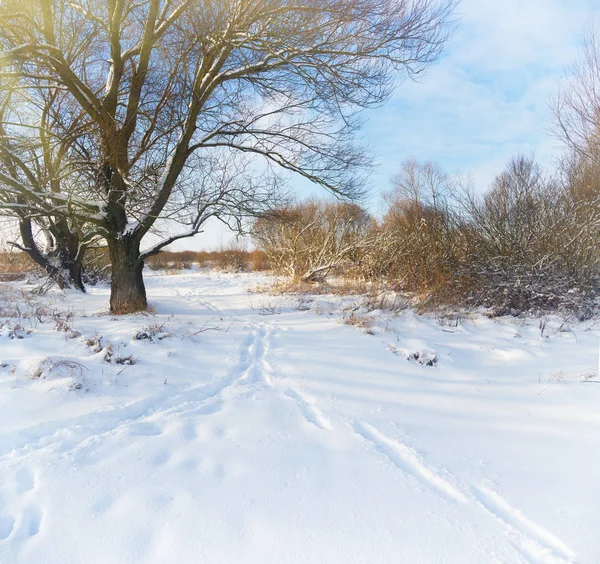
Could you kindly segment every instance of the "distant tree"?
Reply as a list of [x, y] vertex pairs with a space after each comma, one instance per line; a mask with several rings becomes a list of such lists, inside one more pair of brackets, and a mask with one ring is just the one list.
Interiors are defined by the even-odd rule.
[[212, 153], [254, 155], [259, 161], [252, 164], [256, 179], [228, 191], [226, 210], [234, 215], [255, 213], [268, 199], [263, 189], [276, 170], [294, 172], [343, 197], [356, 197], [362, 190], [360, 170], [370, 162], [364, 150], [353, 143], [357, 110], [382, 103], [390, 93], [399, 71], [410, 76], [420, 72], [438, 56], [447, 37], [455, 0], [224, 0], [217, 2], [206, 0], [40, 0], [33, 2], [5, 0], [0, 4], [0, 42], [3, 74], [12, 80], [11, 88], [24, 94], [23, 122], [3, 124], [8, 139], [39, 122], [40, 88], [58, 89], [61, 108], [52, 112], [61, 118], [47, 134], [57, 141], [77, 124], [77, 141], [69, 149], [71, 161], [87, 170], [91, 182], [80, 185], [67, 197], [47, 192], [41, 195], [27, 175], [9, 185], [18, 192], [23, 208], [37, 214], [75, 216], [95, 227], [107, 241], [112, 265], [111, 310], [115, 313], [135, 312], [147, 306], [142, 270], [147, 253], [140, 252], [141, 241], [166, 214], [173, 201], [194, 202], [198, 213], [189, 215], [189, 205], [185, 206], [187, 229], [153, 246], [152, 253], [176, 239], [197, 233], [208, 210], [196, 190], [195, 175], [205, 176], [202, 168]]
[[552, 102], [553, 116], [553, 127], [555, 135], [572, 151], [585, 160], [600, 164], [600, 37], [593, 25], [585, 35], [582, 54], [578, 62], [573, 65], [564, 86]]
[[457, 231], [450, 203], [455, 180], [453, 176], [445, 172], [438, 163], [409, 159], [404, 162], [392, 179], [392, 191], [384, 197], [388, 207], [377, 229], [365, 263], [371, 274], [386, 279], [397, 287], [410, 291], [425, 292], [446, 284], [451, 277], [449, 273], [455, 262], [456, 239]]
[[453, 177], [445, 172], [438, 163], [427, 161], [419, 161], [415, 159], [408, 159], [402, 165], [401, 170], [392, 177], [393, 192], [387, 198], [397, 203], [404, 201], [410, 202], [416, 207], [428, 207], [439, 210], [445, 207], [452, 189]]

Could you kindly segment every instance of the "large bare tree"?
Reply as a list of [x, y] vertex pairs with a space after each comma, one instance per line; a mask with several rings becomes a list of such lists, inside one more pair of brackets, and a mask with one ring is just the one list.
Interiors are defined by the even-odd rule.
[[[13, 78], [13, 87], [26, 95], [23, 113], [39, 108], [40, 88], [59, 89], [66, 109], [49, 135], [59, 143], [63, 132], [77, 126], [77, 140], [70, 148], [70, 161], [86, 170], [93, 181], [68, 198], [68, 210], [96, 228], [107, 241], [112, 264], [111, 310], [116, 313], [134, 312], [146, 308], [141, 242], [180, 193], [194, 201], [194, 158], [200, 166], [213, 151], [256, 156], [254, 167], [262, 174], [290, 170], [344, 197], [356, 197], [362, 189], [356, 170], [369, 164], [365, 151], [353, 143], [357, 110], [384, 102], [398, 77], [417, 74], [438, 56], [447, 37], [455, 0], [122, 0], [4, 0], [0, 5], [0, 38], [4, 75]], [[62, 213], [64, 206], [58, 195], [41, 196], [26, 177], [12, 185], [26, 207], [40, 212], [39, 200], [58, 203], [52, 213]], [[249, 211], [256, 191], [238, 195]], [[200, 228], [192, 218], [182, 236], [193, 234]]]

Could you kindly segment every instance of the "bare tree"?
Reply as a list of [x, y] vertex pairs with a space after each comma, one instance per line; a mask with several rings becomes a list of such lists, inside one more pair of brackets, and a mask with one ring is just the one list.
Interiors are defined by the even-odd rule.
[[[3, 54], [3, 72], [14, 79], [14, 87], [27, 94], [26, 110], [37, 105], [39, 85], [60, 89], [65, 94], [69, 107], [52, 133], [57, 139], [79, 119], [86, 123], [72, 149], [74, 162], [87, 169], [94, 183], [69, 201], [69, 214], [77, 214], [96, 227], [107, 241], [112, 263], [111, 310], [118, 314], [146, 308], [141, 241], [163, 215], [177, 190], [193, 155], [224, 149], [258, 157], [258, 169], [292, 171], [344, 197], [356, 197], [363, 189], [356, 171], [369, 163], [363, 148], [353, 145], [357, 110], [382, 103], [390, 93], [398, 71], [409, 76], [420, 72], [439, 55], [448, 33], [447, 25], [456, 0], [225, 0], [218, 2], [203, 0], [38, 0], [30, 2], [4, 0], [0, 6], [0, 44]], [[14, 188], [31, 210], [39, 210], [35, 189], [26, 178]], [[200, 227], [185, 231], [193, 235]]]
[[[86, 180], [69, 160], [70, 148], [76, 138], [79, 119], [72, 120], [70, 129], [61, 131], [59, 137], [52, 134], [61, 121], [60, 114], [68, 109], [64, 107], [65, 98], [61, 90], [47, 86], [35, 88], [36, 97], [35, 102], [27, 97], [18, 89], [6, 84], [0, 91], [0, 183], [0, 212], [17, 220], [21, 243], [10, 241], [10, 245], [26, 253], [62, 287], [71, 287], [84, 291], [82, 276], [83, 259], [87, 248], [98, 240], [98, 233], [80, 213], [70, 213], [70, 199], [76, 191], [81, 191]], [[21, 188], [24, 184], [28, 185], [33, 193], [29, 197], [23, 194]]]
[[422, 162], [415, 159], [408, 159], [402, 165], [401, 170], [392, 177], [393, 192], [388, 196], [389, 201], [397, 202], [408, 201], [413, 202], [415, 206], [430, 207], [436, 209], [441, 209], [446, 206], [447, 200], [452, 190], [453, 177], [445, 172], [438, 163], [428, 161]]
[[600, 57], [600, 34], [593, 23], [585, 34], [582, 53], [578, 62], [571, 68], [566, 84], [552, 102], [554, 134], [567, 146], [567, 153], [563, 158], [561, 165], [565, 187], [569, 194], [569, 216], [572, 221], [569, 226], [567, 238], [572, 257], [577, 258], [578, 271], [586, 267], [592, 272], [596, 272], [599, 259], [598, 244], [598, 237], [600, 233]]
[[387, 210], [374, 235], [374, 242], [365, 258], [364, 265], [372, 276], [384, 278], [398, 288], [410, 291], [428, 292], [448, 284], [452, 279], [452, 270], [455, 266], [459, 232], [456, 226], [455, 215], [451, 207], [451, 201], [455, 178], [446, 172], [436, 163], [409, 159], [403, 163], [401, 169], [392, 179], [393, 190], [385, 196]]
[[545, 234], [544, 225], [546, 219], [545, 208], [546, 197], [551, 189], [540, 167], [533, 158], [518, 155], [509, 162], [505, 171], [495, 178], [490, 189], [484, 196], [479, 205], [473, 206], [472, 213], [478, 224], [479, 228], [491, 246], [493, 255], [510, 257], [519, 260], [539, 243], [539, 237]]
[[552, 101], [554, 133], [569, 149], [587, 160], [600, 163], [600, 37], [598, 32], [592, 24], [585, 36], [582, 55], [579, 61], [572, 66], [565, 85]]

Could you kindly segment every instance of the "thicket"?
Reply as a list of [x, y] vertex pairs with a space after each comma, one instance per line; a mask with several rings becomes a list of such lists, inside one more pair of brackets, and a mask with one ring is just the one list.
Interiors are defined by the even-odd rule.
[[276, 210], [264, 215], [256, 221], [253, 231], [254, 240], [258, 248], [263, 251], [276, 271], [287, 275], [294, 279], [308, 282], [322, 280], [330, 273], [352, 264], [358, 264], [369, 243], [372, 220], [366, 212], [357, 204], [321, 201], [312, 199], [283, 209]]
[[163, 251], [149, 258], [146, 262], [147, 267], [152, 270], [188, 270], [194, 267], [212, 269], [228, 272], [243, 272], [268, 270], [270, 265], [265, 254], [259, 250], [250, 251], [239, 248], [229, 248], [216, 251], [182, 251], [178, 252], [172, 251]]
[[330, 273], [368, 283], [375, 288], [409, 294], [422, 306], [485, 307], [497, 315], [559, 310], [585, 317], [592, 315], [600, 277], [600, 252], [597, 245], [600, 228], [600, 200], [599, 165], [573, 154], [556, 173], [545, 172], [531, 157], [519, 156], [513, 159], [483, 195], [476, 195], [463, 178], [445, 174], [436, 164], [407, 161], [394, 179], [394, 189], [385, 199], [386, 211], [378, 222], [354, 204], [311, 201], [298, 203], [263, 217], [255, 223], [254, 242], [269, 258], [274, 269], [298, 282], [321, 280]]

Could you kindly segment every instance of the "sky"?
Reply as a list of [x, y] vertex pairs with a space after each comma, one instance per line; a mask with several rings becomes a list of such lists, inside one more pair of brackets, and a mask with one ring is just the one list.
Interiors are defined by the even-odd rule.
[[448, 43], [442, 56], [419, 81], [400, 83], [388, 105], [371, 113], [364, 133], [374, 146], [380, 164], [371, 178], [377, 191], [389, 185], [390, 178], [406, 157], [437, 161], [449, 172], [471, 173], [478, 190], [484, 190], [512, 156], [519, 152], [534, 153], [540, 162], [550, 164], [558, 155], [560, 146], [549, 130], [550, 100], [558, 91], [567, 69], [579, 56], [584, 32], [591, 21], [600, 14], [600, 2], [589, 0], [463, 0], [458, 9], [462, 15], [455, 33]]
[[[459, 22], [442, 55], [416, 82], [409, 80], [400, 83], [389, 101], [382, 107], [367, 111], [361, 137], [373, 150], [377, 163], [371, 178], [370, 208], [376, 214], [381, 193], [390, 189], [390, 179], [406, 158], [437, 161], [448, 172], [470, 174], [477, 190], [482, 193], [515, 153], [533, 154], [543, 164], [552, 165], [562, 149], [550, 131], [550, 99], [557, 93], [569, 67], [579, 56], [584, 32], [592, 20], [600, 21], [600, 0], [462, 0], [458, 8]], [[192, 241], [181, 241], [179, 248], [212, 249], [228, 243], [233, 237], [219, 226], [212, 225]], [[300, 195], [307, 191], [305, 183], [298, 181], [295, 186]]]
[[[479, 193], [483, 191], [516, 153], [534, 154], [540, 163], [551, 165], [562, 149], [549, 130], [550, 100], [558, 91], [569, 65], [577, 60], [586, 28], [594, 19], [600, 24], [600, 0], [462, 0], [458, 8], [459, 21], [440, 58], [416, 81], [407, 80], [399, 84], [390, 99], [384, 106], [364, 112], [365, 125], [361, 133], [362, 140], [372, 148], [377, 164], [371, 176], [370, 212], [378, 213], [381, 193], [390, 190], [390, 179], [407, 158], [436, 161], [448, 172], [470, 174]], [[183, 240], [174, 245], [174, 249], [213, 250], [228, 244], [235, 237], [216, 221], [195, 238]], [[291, 187], [300, 195], [325, 193], [321, 190], [307, 187], [307, 181], [294, 180]]]

